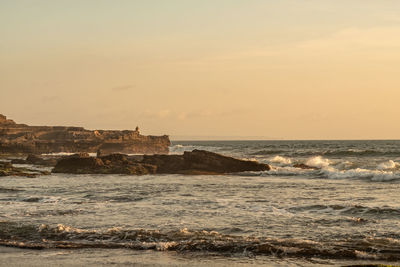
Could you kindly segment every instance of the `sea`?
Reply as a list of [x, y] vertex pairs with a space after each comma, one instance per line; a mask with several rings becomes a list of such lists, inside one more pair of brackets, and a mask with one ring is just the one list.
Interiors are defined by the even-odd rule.
[[[16, 177], [0, 177], [0, 266], [343, 266], [375, 264], [400, 265], [400, 141], [383, 140], [379, 141], [172, 141], [171, 154], [178, 154], [196, 149], [206, 150], [238, 158], [258, 161], [272, 166], [270, 171], [214, 175], [146, 175], [142, 176], [53, 174], [34, 178]], [[314, 169], [295, 168], [294, 164], [304, 164]]]

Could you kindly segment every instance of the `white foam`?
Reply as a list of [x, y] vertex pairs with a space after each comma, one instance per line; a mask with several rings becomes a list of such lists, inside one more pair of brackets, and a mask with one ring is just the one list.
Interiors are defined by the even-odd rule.
[[400, 173], [388, 172], [379, 172], [373, 176], [371, 180], [374, 181], [386, 181], [399, 180], [400, 178]]
[[339, 170], [332, 168], [328, 168], [330, 169], [325, 169], [321, 171], [329, 178], [332, 179], [337, 179], [356, 178], [372, 178], [373, 174], [370, 170], [358, 168], [357, 169], [345, 170]]
[[322, 172], [327, 178], [334, 179], [358, 178], [370, 179], [373, 181], [388, 181], [400, 179], [400, 173], [396, 172], [389, 171], [375, 170], [371, 170], [359, 168], [355, 169], [347, 170], [339, 170], [332, 168], [326, 168], [328, 169], [323, 169]]
[[331, 161], [320, 156], [316, 156], [307, 160], [306, 165], [318, 168], [325, 168], [329, 166], [331, 162]]
[[390, 161], [383, 162], [379, 164], [377, 168], [380, 170], [395, 169], [400, 166], [400, 164], [396, 162], [392, 161], [394, 160], [388, 160]]
[[303, 169], [288, 166], [288, 167], [271, 166], [271, 170], [264, 172], [262, 172], [262, 174], [267, 175], [273, 175], [292, 176], [303, 175], [311, 172], [315, 172], [315, 170]]
[[271, 170], [267, 171], [259, 172], [249, 172], [243, 173], [240, 175], [253, 176], [297, 176], [310, 177], [310, 175], [313, 177], [318, 177], [332, 179], [367, 179], [373, 181], [387, 181], [400, 180], [400, 172], [398, 169], [386, 170], [375, 170], [360, 168], [350, 169], [344, 170], [338, 169], [332, 166], [328, 166], [324, 165], [327, 166], [320, 169], [321, 170], [305, 169], [297, 168], [289, 166], [271, 166]]
[[278, 155], [273, 158], [269, 160], [272, 163], [278, 163], [287, 165], [292, 163], [291, 159], [290, 158], [286, 158]]

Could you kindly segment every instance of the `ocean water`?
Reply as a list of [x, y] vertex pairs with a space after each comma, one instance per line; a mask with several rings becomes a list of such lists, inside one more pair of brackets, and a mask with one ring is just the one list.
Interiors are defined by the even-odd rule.
[[[240, 158], [271, 164], [272, 170], [264, 172], [250, 172], [217, 176], [159, 175], [132, 176], [120, 175], [80, 175], [56, 174], [34, 178], [12, 177], [0, 177], [0, 265], [37, 266], [49, 265], [76, 266], [126, 265], [163, 266], [244, 266], [255, 265], [278, 266], [337, 266], [372, 263], [385, 263], [395, 265], [400, 264], [400, 141], [183, 141], [174, 141], [171, 147], [171, 153], [202, 149]], [[292, 167], [299, 162], [319, 169], [307, 170]]]

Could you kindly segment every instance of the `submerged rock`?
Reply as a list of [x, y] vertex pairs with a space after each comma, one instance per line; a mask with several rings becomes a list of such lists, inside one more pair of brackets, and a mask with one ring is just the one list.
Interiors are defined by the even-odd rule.
[[307, 165], [302, 163], [297, 163], [299, 164], [294, 164], [293, 167], [302, 169], [306, 169], [317, 170], [321, 168], [319, 168]]
[[216, 174], [231, 173], [249, 171], [265, 171], [270, 169], [269, 165], [256, 162], [237, 159], [206, 151], [200, 150], [195, 150], [191, 152], [186, 152], [182, 155], [144, 155], [141, 161], [123, 154], [113, 154], [101, 157], [66, 157], [59, 160], [53, 170], [54, 173], [95, 174], [129, 174], [133, 175], [152, 174], [156, 173], [161, 174]]

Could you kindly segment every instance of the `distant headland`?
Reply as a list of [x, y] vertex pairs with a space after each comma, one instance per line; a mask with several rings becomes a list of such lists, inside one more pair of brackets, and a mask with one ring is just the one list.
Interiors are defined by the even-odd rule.
[[29, 126], [25, 124], [18, 124], [0, 113], [0, 153], [42, 154], [45, 153], [57, 153], [64, 152], [71, 153], [82, 152], [93, 153], [100, 152], [105, 154], [114, 153], [139, 154], [169, 154], [170, 139], [167, 135], [159, 136], [145, 136], [140, 134], [138, 126], [135, 130], [88, 130], [81, 127], [53, 126]]

